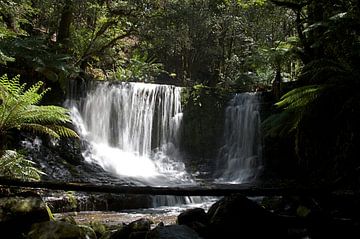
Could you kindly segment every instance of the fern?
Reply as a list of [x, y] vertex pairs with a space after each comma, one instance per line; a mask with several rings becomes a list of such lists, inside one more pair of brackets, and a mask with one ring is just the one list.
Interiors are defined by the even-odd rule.
[[311, 86], [306, 86], [297, 88], [287, 93], [283, 96], [282, 96], [280, 101], [276, 103], [277, 106], [288, 110], [292, 109], [296, 109], [303, 108], [310, 104], [313, 101], [319, 96], [319, 91], [323, 88], [322, 86], [314, 85], [309, 85]]
[[281, 97], [280, 101], [275, 104], [280, 112], [269, 117], [264, 121], [263, 125], [266, 133], [272, 135], [278, 135], [282, 136], [291, 133], [298, 128], [298, 126], [304, 115], [309, 112], [314, 103], [324, 94], [333, 90], [336, 88], [353, 81], [354, 77], [351, 68], [334, 60], [326, 59], [319, 59], [311, 62], [304, 66], [298, 80], [307, 85], [292, 90]]
[[297, 88], [291, 91], [282, 96], [280, 101], [275, 104], [281, 111], [269, 117], [264, 121], [263, 125], [268, 135], [278, 135], [283, 136], [292, 132], [297, 129], [300, 122], [303, 116], [311, 106], [321, 94], [321, 92], [326, 88], [323, 86], [313, 85]]
[[0, 159], [0, 175], [6, 177], [16, 178], [24, 180], [29, 180], [38, 181], [40, 180], [40, 176], [45, 173], [34, 167], [34, 162], [33, 162], [29, 160], [25, 159], [23, 155], [11, 150], [6, 150], [4, 154]]
[[[45, 134], [55, 138], [66, 137], [78, 137], [75, 131], [64, 126], [72, 121], [71, 120], [68, 110], [62, 107], [56, 106], [40, 106], [36, 105], [41, 101], [43, 97], [50, 89], [47, 89], [40, 91], [44, 83], [39, 82], [31, 86], [25, 90], [26, 84], [20, 84], [20, 77], [18, 76], [8, 79], [7, 75], [3, 75], [0, 79], [0, 136], [5, 137], [13, 129], [29, 130], [30, 132]], [[4, 148], [5, 144], [4, 139], [0, 143], [0, 151]]]

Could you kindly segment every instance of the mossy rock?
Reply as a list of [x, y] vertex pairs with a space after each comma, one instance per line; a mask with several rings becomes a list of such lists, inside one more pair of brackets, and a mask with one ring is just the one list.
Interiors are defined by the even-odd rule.
[[18, 234], [27, 233], [30, 229], [32, 224], [40, 222], [49, 221], [51, 217], [50, 217], [48, 209], [45, 203], [41, 198], [41, 197], [35, 194], [24, 196], [12, 196], [8, 197], [0, 198], [0, 230], [2, 234], [9, 234], [14, 236], [10, 238], [17, 238], [14, 233]]
[[32, 226], [31, 230], [28, 234], [28, 239], [97, 239], [96, 235], [93, 229], [87, 226], [81, 225], [80, 226], [65, 222], [59, 221], [48, 221], [50, 222], [37, 223]]

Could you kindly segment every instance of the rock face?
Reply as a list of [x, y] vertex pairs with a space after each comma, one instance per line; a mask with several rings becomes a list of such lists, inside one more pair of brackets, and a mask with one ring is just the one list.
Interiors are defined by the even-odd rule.
[[8, 238], [19, 238], [22, 233], [26, 233], [30, 228], [32, 224], [40, 222], [49, 221], [50, 217], [45, 203], [39, 196], [35, 194], [29, 195], [23, 195], [11, 196], [0, 198], [0, 229], [1, 235], [12, 235]]
[[187, 226], [183, 225], [171, 225], [167, 226], [159, 226], [149, 232], [148, 233], [146, 239], [201, 239], [197, 233], [193, 230]]
[[282, 228], [280, 219], [275, 215], [266, 210], [253, 201], [243, 196], [237, 195], [225, 197], [213, 205], [208, 211], [208, 215], [210, 222], [208, 228], [208, 238], [264, 238], [286, 238], [286, 228]]

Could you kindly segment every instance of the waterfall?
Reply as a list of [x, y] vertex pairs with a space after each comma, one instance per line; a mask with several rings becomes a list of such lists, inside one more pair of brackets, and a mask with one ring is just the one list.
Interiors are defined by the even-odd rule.
[[88, 91], [86, 96], [79, 101], [70, 101], [69, 107], [71, 111], [73, 121], [82, 139], [88, 143], [87, 149], [82, 153], [87, 162], [99, 164], [103, 169], [120, 177], [131, 177], [148, 185], [167, 186], [181, 183], [188, 184], [193, 182], [187, 173], [178, 151], [179, 135], [182, 118], [182, 111], [180, 95], [181, 88], [172, 86], [140, 83], [102, 83], [96, 85], [93, 90]]
[[223, 139], [224, 144], [220, 150], [218, 156], [218, 166], [221, 172], [216, 181], [223, 183], [244, 183], [249, 182], [255, 178], [261, 167], [261, 145], [260, 128], [259, 99], [259, 95], [255, 93], [242, 93], [240, 94], [236, 94], [230, 101], [226, 109]]

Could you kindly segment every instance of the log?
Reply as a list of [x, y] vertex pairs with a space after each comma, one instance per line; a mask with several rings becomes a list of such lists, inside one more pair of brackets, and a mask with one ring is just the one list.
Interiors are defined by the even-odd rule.
[[0, 185], [10, 187], [15, 187], [39, 189], [61, 190], [68, 191], [77, 191], [99, 193], [131, 194], [162, 195], [187, 196], [226, 196], [234, 194], [241, 194], [247, 196], [273, 196], [280, 195], [284, 196], [291, 195], [289, 196], [297, 195], [308, 196], [325, 195], [329, 195], [333, 192], [327, 189], [311, 188], [263, 188], [248, 184], [225, 184], [203, 185], [176, 187], [164, 187], [142, 186], [106, 185], [108, 184], [93, 184], [73, 182], [36, 181], [24, 181], [0, 177]]

